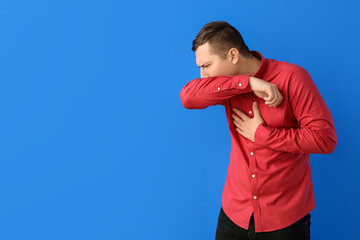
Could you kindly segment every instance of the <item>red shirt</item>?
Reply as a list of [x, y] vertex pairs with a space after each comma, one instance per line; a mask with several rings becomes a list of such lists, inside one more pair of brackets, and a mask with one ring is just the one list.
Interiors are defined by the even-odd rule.
[[[283, 96], [283, 100], [277, 108], [265, 106], [265, 101], [254, 94], [248, 85], [249, 75], [221, 76], [195, 79], [187, 83], [181, 91], [180, 96], [183, 106], [189, 109], [202, 109], [212, 105], [221, 105], [225, 107], [231, 138], [231, 151], [227, 174], [222, 196], [222, 206], [224, 211], [234, 223], [247, 230], [251, 215], [254, 211], [255, 232], [264, 232], [277, 230], [288, 226], [296, 222], [314, 209], [315, 204], [309, 153], [330, 153], [336, 148], [337, 138], [331, 113], [325, 103], [313, 81], [307, 71], [301, 67], [290, 63], [264, 58], [258, 51], [251, 51], [253, 55], [261, 60], [261, 66], [253, 76], [275, 84]], [[232, 108], [237, 108], [250, 117], [253, 117], [252, 101], [257, 101], [261, 115], [265, 122], [258, 127], [255, 133], [255, 142], [250, 141], [237, 132], [232, 119]]]

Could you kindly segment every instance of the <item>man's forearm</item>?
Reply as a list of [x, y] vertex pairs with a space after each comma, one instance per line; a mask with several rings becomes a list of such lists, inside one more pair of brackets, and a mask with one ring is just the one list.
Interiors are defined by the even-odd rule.
[[185, 108], [192, 109], [203, 109], [209, 106], [219, 104], [224, 105], [224, 101], [234, 96], [239, 94], [248, 93], [252, 91], [249, 84], [249, 75], [237, 75], [235, 76], [220, 76], [204, 78], [195, 79], [187, 83], [180, 92], [180, 96], [182, 103]]
[[332, 122], [322, 121], [318, 123], [322, 126], [316, 127], [304, 127], [292, 129], [278, 128], [273, 128], [263, 123], [259, 125], [255, 133], [255, 143], [262, 146], [278, 151], [286, 152], [299, 153], [320, 153], [329, 154], [334, 151], [337, 144], [337, 138], [335, 130]]

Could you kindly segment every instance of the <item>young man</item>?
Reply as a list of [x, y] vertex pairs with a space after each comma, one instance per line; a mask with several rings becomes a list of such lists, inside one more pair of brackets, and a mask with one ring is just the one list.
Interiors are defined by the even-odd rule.
[[188, 82], [181, 91], [180, 96], [183, 106], [189, 109], [203, 109], [209, 106], [221, 104], [225, 107], [232, 143], [227, 175], [223, 191], [216, 233], [216, 240], [270, 239], [302, 240], [310, 239], [310, 212], [315, 208], [314, 193], [308, 153], [330, 153], [336, 148], [337, 140], [332, 115], [307, 71], [301, 67], [290, 63], [264, 58], [258, 51], [249, 51], [241, 35], [233, 26], [222, 20], [205, 24], [194, 40], [192, 50], [195, 51], [197, 64], [200, 68], [201, 77]]

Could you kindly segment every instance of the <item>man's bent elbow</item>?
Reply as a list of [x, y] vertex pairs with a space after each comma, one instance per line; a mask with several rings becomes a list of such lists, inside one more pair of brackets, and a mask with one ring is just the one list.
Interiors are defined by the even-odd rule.
[[326, 134], [322, 134], [320, 135], [321, 139], [320, 141], [322, 148], [321, 146], [322, 153], [327, 154], [331, 154], [335, 149], [337, 145], [337, 137], [335, 131], [334, 133], [325, 135]]
[[334, 138], [333, 138], [330, 140], [328, 146], [329, 144], [326, 154], [328, 154], [332, 153], [335, 149], [337, 145], [337, 138], [335, 134]]
[[190, 105], [188, 97], [185, 93], [183, 89], [180, 93], [180, 98], [183, 106], [188, 109], [191, 109], [191, 105]]
[[183, 106], [188, 109], [203, 109], [207, 107], [205, 104], [205, 106], [201, 104], [200, 103], [199, 98], [198, 98], [195, 96], [191, 96], [188, 94], [187, 94], [185, 89], [182, 89], [180, 93], [180, 98]]
[[189, 97], [186, 93], [185, 95], [185, 90], [183, 89], [180, 93], [180, 98], [183, 106], [188, 109], [195, 109], [195, 108], [192, 103], [191, 98], [192, 97]]

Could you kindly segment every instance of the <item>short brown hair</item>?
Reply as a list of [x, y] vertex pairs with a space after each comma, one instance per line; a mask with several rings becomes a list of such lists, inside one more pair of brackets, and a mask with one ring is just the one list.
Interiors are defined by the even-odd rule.
[[231, 25], [225, 21], [212, 21], [203, 26], [203, 27], [196, 37], [192, 42], [192, 51], [196, 52], [196, 50], [200, 45], [204, 44], [209, 41], [211, 48], [213, 53], [218, 55], [222, 59], [224, 60], [229, 50], [234, 47], [245, 57], [247, 57], [251, 54], [241, 35], [238, 30]]

